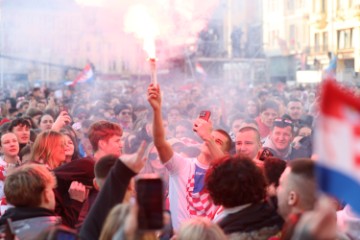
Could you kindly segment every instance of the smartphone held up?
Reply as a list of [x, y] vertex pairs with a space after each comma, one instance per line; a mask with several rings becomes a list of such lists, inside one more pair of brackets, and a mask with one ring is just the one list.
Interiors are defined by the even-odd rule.
[[205, 111], [201, 111], [199, 115], [199, 118], [206, 120], [204, 121], [209, 121], [211, 114], [211, 112], [207, 110], [203, 110]]
[[158, 175], [154, 174], [142, 174], [136, 181], [135, 185], [137, 196], [137, 203], [139, 207], [138, 218], [138, 226], [140, 230], [158, 230], [162, 229], [164, 225], [163, 220], [163, 212], [164, 208], [163, 197], [163, 184], [162, 180]]

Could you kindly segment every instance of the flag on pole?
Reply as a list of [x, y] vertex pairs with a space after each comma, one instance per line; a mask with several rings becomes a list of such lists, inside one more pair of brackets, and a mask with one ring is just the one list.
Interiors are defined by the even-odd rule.
[[353, 93], [339, 86], [335, 81], [327, 80], [322, 87], [322, 96], [320, 106], [320, 112], [315, 133], [315, 152], [318, 156], [317, 167], [317, 176], [320, 189], [351, 205], [352, 209], [360, 214], [360, 98], [356, 97]]
[[196, 63], [195, 66], [195, 71], [197, 76], [202, 79], [205, 79], [207, 75], [205, 70], [201, 64], [200, 63]]
[[95, 77], [94, 71], [91, 65], [92, 64], [87, 64], [80, 74], [79, 74], [71, 84], [71, 86], [75, 86], [78, 83], [83, 83], [87, 82], [88, 83], [94, 81]]

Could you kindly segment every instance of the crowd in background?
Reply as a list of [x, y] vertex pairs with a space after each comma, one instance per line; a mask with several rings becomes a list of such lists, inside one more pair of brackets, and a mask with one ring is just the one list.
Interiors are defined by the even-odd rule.
[[[156, 236], [148, 233], [142, 235], [130, 227], [137, 209], [131, 201], [134, 190], [131, 178], [138, 173], [155, 173], [161, 176], [164, 186], [163, 198], [172, 218], [168, 222], [179, 239], [311, 239], [328, 239], [332, 237], [342, 239], [360, 239], [359, 220], [349, 207], [335, 200], [321, 199], [325, 204], [319, 205], [313, 169], [313, 137], [318, 110], [319, 91], [317, 86], [287, 86], [283, 83], [251, 85], [209, 81], [194, 82], [160, 81], [160, 89], [143, 80], [128, 82], [114, 82], [83, 84], [55, 89], [36, 87], [29, 89], [3, 90], [0, 105], [1, 156], [0, 161], [0, 224], [5, 230], [8, 217], [14, 222], [43, 216], [42, 222], [28, 223], [32, 228], [32, 233], [17, 234], [25, 239], [36, 238], [46, 226], [64, 225], [77, 230], [83, 239], [122, 239], [151, 238], [170, 239], [165, 233]], [[339, 232], [328, 231], [324, 226], [336, 227], [335, 210], [339, 210], [338, 218]], [[199, 118], [199, 113], [205, 110], [211, 112], [209, 122]], [[201, 201], [205, 196], [207, 201], [200, 210], [192, 201]], [[355, 228], [347, 227], [346, 222], [350, 217]], [[195, 180], [190, 190], [188, 181]], [[315, 220], [310, 226], [306, 218]], [[197, 197], [186, 193], [201, 193]], [[188, 169], [191, 176], [187, 176], [184, 169]], [[199, 172], [200, 180], [193, 176]], [[53, 229], [44, 234], [51, 235]]]

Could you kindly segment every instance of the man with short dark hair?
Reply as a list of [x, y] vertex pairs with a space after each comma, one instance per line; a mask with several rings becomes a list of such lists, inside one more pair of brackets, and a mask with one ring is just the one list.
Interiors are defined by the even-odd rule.
[[123, 129], [128, 131], [132, 130], [133, 122], [133, 112], [130, 106], [126, 104], [121, 104], [116, 106], [115, 105], [114, 111], [116, 118]]
[[301, 213], [304, 211], [308, 211], [313, 209], [317, 198], [316, 193], [315, 164], [313, 160], [309, 159], [297, 159], [288, 163], [288, 166], [282, 174], [280, 178], [279, 185], [277, 189], [277, 193], [279, 212], [281, 216], [285, 219], [291, 214]]
[[286, 161], [302, 157], [308, 157], [308, 151], [304, 151], [304, 149], [297, 149], [293, 148], [291, 144], [294, 136], [294, 126], [292, 121], [288, 119], [282, 118], [275, 119], [269, 137], [265, 141], [263, 147], [269, 148], [274, 156]]
[[282, 231], [282, 239], [290, 239], [299, 220], [304, 212], [313, 210], [317, 200], [317, 196], [315, 172], [315, 164], [313, 160], [309, 159], [297, 159], [288, 163], [288, 166], [282, 174], [280, 178], [279, 185], [277, 189], [278, 208], [278, 212], [286, 222], [283, 230]]
[[17, 118], [13, 120], [12, 120], [9, 126], [8, 130], [16, 135], [19, 143], [20, 149], [20, 150], [30, 143], [30, 122], [24, 118]]
[[244, 127], [239, 130], [236, 135], [236, 139], [235, 146], [237, 155], [238, 154], [242, 154], [252, 159], [255, 159], [259, 150], [261, 149], [261, 145], [260, 135], [257, 129], [256, 129], [252, 127]]
[[270, 133], [273, 123], [274, 119], [278, 117], [279, 113], [279, 106], [276, 102], [271, 100], [267, 100], [261, 105], [260, 110], [259, 116], [255, 119], [258, 125], [258, 129], [262, 140], [263, 139], [266, 138]]
[[94, 181], [94, 186], [99, 190], [104, 184], [107, 176], [111, 169], [114, 165], [118, 159], [119, 158], [113, 155], [106, 155], [98, 160], [95, 165], [94, 171], [95, 175]]
[[301, 118], [303, 114], [303, 104], [300, 100], [295, 98], [291, 98], [288, 102], [287, 105], [286, 112], [290, 117], [293, 122], [298, 122]]
[[306, 116], [304, 113], [304, 109], [303, 104], [299, 99], [295, 98], [290, 98], [290, 99], [287, 104], [286, 109], [286, 114], [282, 117], [290, 119], [293, 123], [294, 127], [294, 132], [297, 132], [301, 125], [307, 123], [305, 124], [310, 124], [313, 122], [312, 121], [309, 123], [307, 121], [303, 120]]
[[271, 236], [279, 232], [283, 222], [280, 216], [276, 213], [276, 209], [265, 201], [266, 195], [266, 181], [261, 169], [257, 167], [252, 159], [239, 155], [216, 163], [211, 167], [207, 173], [205, 181], [205, 186], [216, 205], [221, 205], [222, 209], [218, 212], [214, 219], [229, 237], [229, 239], [267, 239]]
[[193, 129], [203, 141], [198, 158], [185, 158], [174, 152], [170, 144], [165, 137], [165, 131], [163, 126], [161, 96], [159, 86], [150, 85], [148, 88], [148, 100], [154, 112], [153, 121], [153, 128], [154, 144], [158, 152], [161, 161], [169, 172], [169, 193], [171, 216], [174, 229], [178, 229], [182, 222], [194, 216], [202, 216], [211, 218], [215, 212], [216, 208], [209, 195], [204, 188], [204, 181], [207, 170], [215, 161], [225, 156], [229, 151], [231, 147], [231, 138], [225, 131], [220, 129], [216, 130], [212, 130], [212, 126], [210, 122], [200, 118], [196, 119], [194, 124]]

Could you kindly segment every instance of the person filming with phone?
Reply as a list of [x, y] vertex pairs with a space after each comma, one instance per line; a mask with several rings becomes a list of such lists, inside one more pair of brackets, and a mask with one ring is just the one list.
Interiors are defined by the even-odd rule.
[[153, 118], [153, 126], [154, 144], [159, 154], [159, 158], [169, 172], [169, 192], [170, 208], [173, 226], [175, 230], [179, 229], [180, 224], [184, 221], [195, 216], [201, 216], [210, 218], [214, 215], [216, 208], [209, 195], [204, 189], [204, 183], [205, 175], [209, 167], [217, 160], [222, 158], [227, 155], [231, 147], [231, 138], [224, 130], [218, 129], [213, 131], [211, 122], [203, 119], [209, 117], [209, 112], [202, 112], [201, 116], [194, 121], [193, 129], [204, 142], [201, 146], [200, 153], [196, 158], [185, 158], [174, 152], [170, 144], [166, 141], [162, 115], [162, 104], [159, 84], [155, 85], [151, 84], [148, 88], [147, 97], [154, 113]]

